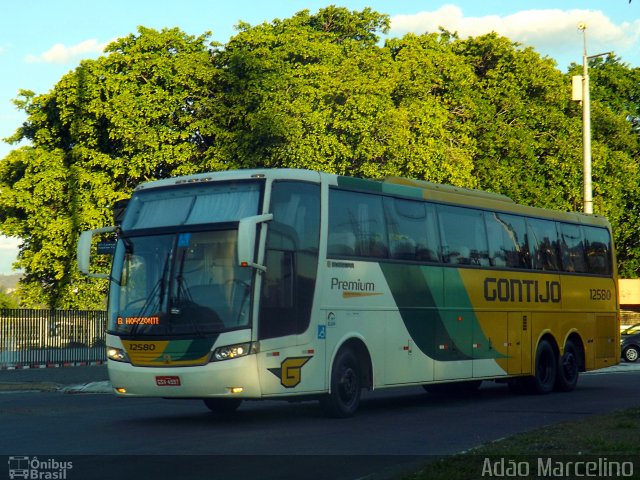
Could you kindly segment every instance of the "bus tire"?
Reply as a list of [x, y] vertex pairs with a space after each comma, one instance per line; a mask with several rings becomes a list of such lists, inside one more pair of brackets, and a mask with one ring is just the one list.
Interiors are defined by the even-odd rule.
[[238, 398], [206, 398], [202, 400], [209, 410], [215, 413], [230, 413], [236, 411], [242, 403], [242, 400]]
[[556, 378], [555, 387], [556, 390], [562, 392], [568, 392], [575, 389], [578, 381], [580, 368], [580, 358], [579, 349], [572, 340], [568, 340], [565, 346], [563, 355], [559, 359]]
[[554, 389], [557, 375], [557, 356], [549, 341], [542, 339], [538, 345], [535, 357], [535, 371], [533, 376], [527, 378], [527, 392], [535, 394], [545, 394], [549, 393]]
[[339, 351], [333, 363], [330, 380], [330, 393], [324, 396], [320, 400], [320, 404], [325, 413], [332, 418], [346, 418], [352, 416], [356, 411], [359, 405], [362, 385], [361, 369], [357, 357], [351, 349], [346, 348]]

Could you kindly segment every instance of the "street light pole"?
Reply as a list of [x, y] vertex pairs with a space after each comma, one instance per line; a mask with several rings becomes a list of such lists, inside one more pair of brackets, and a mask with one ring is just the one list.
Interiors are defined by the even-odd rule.
[[583, 64], [582, 87], [582, 106], [583, 136], [583, 212], [589, 214], [593, 213], [592, 184], [591, 161], [591, 139], [590, 104], [590, 93], [588, 71], [588, 61], [586, 35], [586, 23], [581, 23], [577, 26], [583, 33]]
[[592, 175], [591, 166], [592, 162], [591, 153], [591, 131], [590, 108], [590, 91], [588, 71], [588, 63], [590, 59], [612, 54], [614, 52], [608, 52], [590, 56], [587, 56], [586, 23], [582, 22], [578, 24], [578, 28], [583, 34], [583, 67], [581, 100], [582, 102], [583, 139], [583, 212], [589, 214], [593, 213], [592, 182]]

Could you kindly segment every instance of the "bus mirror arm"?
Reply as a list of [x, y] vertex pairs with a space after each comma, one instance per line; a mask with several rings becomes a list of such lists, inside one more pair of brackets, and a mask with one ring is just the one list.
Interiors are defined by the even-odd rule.
[[89, 277], [109, 279], [111, 275], [103, 274], [90, 273], [89, 269], [92, 240], [94, 235], [98, 234], [116, 232], [116, 227], [111, 226], [82, 232], [78, 241], [77, 248], [77, 262], [78, 270], [84, 275]]
[[242, 267], [251, 267], [261, 271], [266, 271], [266, 266], [255, 263], [255, 255], [257, 232], [257, 224], [269, 221], [273, 219], [273, 214], [269, 214], [271, 213], [244, 218], [240, 220], [238, 228], [237, 250], [238, 264]]

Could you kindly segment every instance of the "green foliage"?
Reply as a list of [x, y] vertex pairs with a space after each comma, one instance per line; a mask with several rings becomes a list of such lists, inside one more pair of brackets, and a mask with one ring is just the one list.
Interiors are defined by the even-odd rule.
[[0, 288], [0, 309], [15, 309], [19, 307], [20, 303], [19, 299], [16, 295], [12, 293], [8, 293], [5, 288]]
[[[240, 22], [237, 34], [223, 46], [208, 42], [209, 33], [194, 38], [176, 29], [155, 30], [140, 27], [137, 33], [114, 41], [98, 59], [84, 62], [65, 76], [48, 92], [40, 95], [22, 89], [14, 103], [29, 116], [8, 142], [28, 141], [30, 145], [14, 149], [0, 164], [0, 231], [23, 239], [18, 264], [26, 273], [20, 287], [23, 304], [61, 308], [101, 308], [104, 303], [106, 282], [83, 279], [75, 271], [75, 245], [80, 230], [111, 224], [111, 207], [142, 181], [197, 172], [256, 167], [297, 167], [371, 178], [398, 175], [505, 193], [523, 204], [578, 211], [582, 203], [582, 143], [580, 107], [570, 101], [570, 73], [580, 73], [576, 64], [564, 76], [551, 60], [495, 34], [462, 40], [446, 31], [390, 38], [381, 44], [379, 36], [389, 30], [389, 17], [367, 8], [359, 12], [331, 6], [313, 14], [305, 10], [289, 18], [253, 26]], [[622, 274], [636, 277], [640, 263], [640, 246], [637, 239], [640, 174], [636, 162], [639, 152], [640, 72], [611, 57], [591, 64], [594, 198], [596, 212], [609, 216], [614, 227]], [[98, 269], [107, 272], [107, 260]]]
[[13, 150], [0, 165], [0, 219], [3, 233], [23, 238], [18, 264], [26, 273], [21, 285], [22, 300], [28, 305], [46, 305], [52, 308], [99, 308], [103, 306], [106, 284], [79, 277], [75, 268], [75, 244], [80, 231], [111, 223], [111, 207], [118, 200], [129, 196], [133, 187], [144, 180], [193, 172], [203, 168], [219, 169], [220, 165], [203, 162], [202, 157], [210, 147], [212, 133], [209, 110], [211, 101], [209, 84], [212, 78], [211, 52], [205, 45], [206, 35], [195, 39], [175, 29], [161, 32], [140, 28], [139, 33], [116, 41], [107, 48], [106, 55], [94, 61], [85, 61], [75, 70], [64, 76], [50, 93], [37, 96], [24, 90], [15, 104], [28, 114], [28, 120], [9, 141], [31, 140], [32, 146]]
[[[592, 162], [594, 193], [594, 207], [597, 212], [607, 216], [613, 225], [618, 253], [619, 272], [621, 277], [636, 278], [640, 272], [640, 240], [637, 233], [640, 229], [640, 217], [637, 212], [640, 205], [640, 173], [637, 161], [640, 155], [640, 68], [630, 68], [615, 56], [591, 59], [589, 67], [591, 102], [592, 150]], [[572, 64], [567, 75], [567, 80], [573, 75], [582, 75], [584, 66]], [[576, 107], [567, 114], [579, 121], [581, 110]]]

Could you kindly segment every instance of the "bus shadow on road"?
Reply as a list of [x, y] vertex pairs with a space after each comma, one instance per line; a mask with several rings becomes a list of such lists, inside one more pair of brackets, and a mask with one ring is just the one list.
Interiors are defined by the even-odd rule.
[[[172, 400], [159, 401], [153, 415], [126, 419], [127, 424], [149, 425], [158, 424], [178, 426], [191, 424], [246, 425], [271, 423], [290, 424], [302, 422], [331, 421], [340, 422], [352, 419], [328, 419], [320, 407], [316, 399], [310, 399], [294, 401], [278, 400], [253, 400], [245, 401], [236, 412], [212, 412], [199, 400]], [[505, 385], [489, 384], [471, 393], [452, 392], [430, 393], [419, 387], [411, 387], [364, 392], [359, 409], [353, 419], [369, 418], [373, 416], [414, 412], [422, 408], [431, 413], [434, 409], [453, 408], [471, 403], [513, 398], [513, 395]]]

